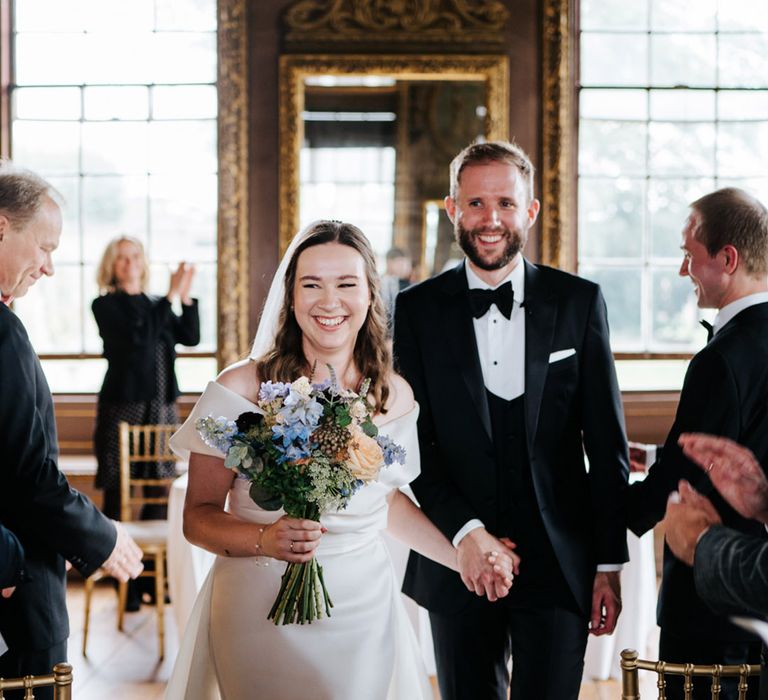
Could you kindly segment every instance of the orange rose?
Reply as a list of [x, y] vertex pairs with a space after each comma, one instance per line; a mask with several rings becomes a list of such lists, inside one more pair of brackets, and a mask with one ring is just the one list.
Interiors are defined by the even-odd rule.
[[366, 435], [360, 426], [352, 424], [348, 427], [353, 437], [348, 449], [348, 465], [355, 478], [365, 481], [375, 480], [384, 461], [383, 453], [377, 442], [372, 438]]

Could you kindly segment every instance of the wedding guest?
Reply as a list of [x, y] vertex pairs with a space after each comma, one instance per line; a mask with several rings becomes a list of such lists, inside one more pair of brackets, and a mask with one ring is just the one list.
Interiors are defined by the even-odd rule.
[[[419, 474], [416, 422], [419, 411], [409, 385], [393, 371], [386, 336], [386, 321], [372, 249], [362, 232], [351, 224], [319, 220], [295, 236], [273, 280], [250, 358], [229, 367], [210, 385], [171, 445], [191, 455], [183, 530], [190, 541], [218, 555], [211, 574], [200, 593], [168, 687], [167, 700], [210, 700], [220, 688], [222, 698], [357, 700], [364, 698], [388, 698], [392, 700], [431, 700], [433, 695], [381, 533], [384, 529], [447, 567], [456, 567], [456, 554], [451, 545], [399, 489]], [[261, 509], [249, 496], [250, 483], [225, 467], [222, 452], [202, 441], [195, 427], [197, 419], [209, 416], [235, 418], [256, 408], [262, 381], [291, 382], [303, 375], [318, 383], [331, 378], [331, 367], [341, 389], [358, 391], [365, 378], [371, 381], [368, 397], [379, 432], [406, 449], [404, 464], [392, 463], [352, 495], [346, 508], [322, 515], [320, 522], [287, 517], [282, 510]], [[330, 615], [306, 625], [273, 623], [268, 618], [284, 569], [280, 562], [308, 562], [315, 554], [334, 604]], [[498, 551], [492, 586], [499, 597], [509, 592], [512, 559]]]
[[[664, 522], [669, 546], [675, 556], [692, 568], [697, 592], [710, 607], [723, 614], [751, 615], [768, 619], [768, 539], [764, 533], [756, 537], [724, 526], [711, 501], [697, 492], [683, 480], [679, 486], [679, 499], [670, 499]], [[705, 434], [683, 434], [678, 441], [686, 456], [706, 471], [713, 485], [730, 506], [745, 518], [754, 520], [768, 527], [768, 481], [764, 470], [750, 450], [728, 439]], [[768, 651], [764, 643], [760, 692], [760, 700], [768, 700]]]
[[[429, 611], [442, 700], [478, 698], [577, 700], [588, 633], [611, 633], [620, 611], [619, 570], [628, 557], [622, 500], [628, 476], [627, 446], [603, 298], [598, 285], [557, 270], [528, 262], [521, 253], [541, 207], [533, 192], [533, 165], [519, 145], [503, 141], [470, 145], [453, 159], [446, 208], [467, 260], [443, 274], [403, 291], [398, 297], [395, 319], [394, 349], [397, 365], [412, 386], [421, 410], [418, 427], [423, 471], [411, 486], [424, 512], [458, 548], [459, 574], [412, 553], [403, 590]], [[486, 558], [488, 551], [507, 551], [513, 541], [522, 562], [509, 596], [497, 603]], [[513, 658], [511, 684], [508, 671], [509, 655]], [[591, 467], [584, 469], [584, 449]]]
[[[691, 278], [699, 308], [718, 309], [709, 342], [691, 361], [684, 380], [676, 416], [661, 455], [643, 481], [633, 484], [628, 495], [628, 526], [640, 536], [664, 517], [668, 496], [683, 478], [709, 497], [724, 525], [745, 534], [761, 534], [761, 525], [740, 515], [712, 488], [709, 477], [687, 459], [677, 442], [682, 432], [705, 432], [727, 437], [757, 450], [758, 457], [764, 461], [768, 455], [759, 426], [766, 412], [768, 349], [768, 211], [762, 203], [741, 189], [727, 188], [705, 195], [690, 205], [691, 210], [682, 232], [683, 259], [679, 275]], [[657, 618], [661, 629], [659, 654], [667, 663], [732, 664], [759, 663], [761, 643], [756, 636], [732, 624], [727, 616], [713, 612], [698, 593], [691, 568], [665, 549]], [[669, 678], [667, 693], [670, 700], [683, 698], [683, 678]], [[738, 691], [736, 682], [724, 682], [722, 700], [735, 700]], [[694, 695], [707, 693], [707, 679], [694, 679]]]
[[395, 302], [397, 295], [411, 284], [412, 260], [402, 248], [394, 247], [386, 253], [386, 270], [381, 279], [381, 294], [387, 314], [390, 336], [394, 318]]
[[[195, 268], [182, 262], [171, 276], [168, 293], [164, 298], [148, 294], [149, 266], [142, 243], [134, 237], [120, 236], [107, 245], [98, 267], [97, 281], [101, 295], [93, 301], [92, 308], [102, 339], [108, 366], [99, 395], [94, 440], [97, 462], [96, 486], [104, 491], [103, 513], [120, 520], [120, 458], [118, 424], [122, 421], [135, 425], [179, 423], [175, 400], [180, 394], [174, 370], [176, 343], [193, 346], [200, 341], [198, 306], [190, 294]], [[146, 478], [164, 478], [175, 476], [176, 462], [144, 462], [142, 476]], [[166, 507], [147, 503], [139, 516], [143, 519], [165, 519]], [[137, 610], [141, 600], [139, 585], [143, 580], [129, 586], [126, 610]], [[146, 496], [162, 496], [162, 487], [145, 487]], [[174, 314], [172, 303], [181, 300], [181, 317]], [[152, 597], [154, 588], [147, 588], [148, 597]]]
[[[0, 399], [0, 508], [3, 524], [15, 534], [24, 550], [23, 571], [11, 596], [7, 590], [0, 599], [0, 635], [9, 648], [0, 658], [0, 678], [50, 673], [56, 663], [66, 661], [69, 626], [65, 598], [65, 564], [67, 560], [86, 577], [101, 566], [122, 581], [141, 572], [141, 552], [120, 526], [103, 516], [88, 499], [70, 487], [57, 465], [58, 451], [52, 397], [38, 360], [22, 324], [7, 304], [15, 297], [23, 296], [41, 277], [53, 275], [52, 253], [58, 246], [62, 224], [59, 194], [39, 176], [4, 162], [0, 164], [0, 300], [0, 374], [2, 390]], [[35, 696], [44, 700], [52, 697], [51, 689], [40, 689]], [[7, 692], [6, 698], [21, 698], [21, 691]]]
[[[104, 490], [104, 512], [111, 517], [120, 518], [118, 425], [122, 420], [132, 424], [174, 424], [179, 421], [175, 402], [180, 393], [174, 370], [175, 348], [177, 342], [192, 347], [200, 341], [198, 306], [190, 294], [195, 268], [182, 262], [171, 276], [168, 294], [164, 298], [147, 294], [149, 267], [142, 243], [137, 239], [122, 235], [108, 243], [98, 268], [97, 281], [101, 295], [93, 301], [92, 308], [104, 345], [104, 353], [108, 366], [99, 395], [94, 441], [98, 463], [96, 486]], [[146, 478], [170, 477], [175, 473], [175, 463], [167, 462], [147, 464]], [[165, 517], [156, 507], [144, 515], [149, 518]], [[181, 300], [182, 315], [173, 313], [172, 302]]]

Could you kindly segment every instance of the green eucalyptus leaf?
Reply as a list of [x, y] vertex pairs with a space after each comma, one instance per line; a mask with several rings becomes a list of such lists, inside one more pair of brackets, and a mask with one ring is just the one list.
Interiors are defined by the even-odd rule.
[[256, 483], [252, 483], [249, 490], [249, 495], [254, 502], [263, 509], [269, 511], [275, 511], [281, 508], [283, 504], [280, 497], [265, 489]]
[[378, 434], [378, 429], [369, 417], [366, 421], [361, 424], [361, 428], [366, 435], [372, 438], [376, 437]]

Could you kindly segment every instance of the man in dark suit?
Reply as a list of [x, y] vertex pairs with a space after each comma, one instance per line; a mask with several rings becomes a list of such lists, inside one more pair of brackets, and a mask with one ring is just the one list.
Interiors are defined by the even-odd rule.
[[[30, 172], [17, 169], [5, 162], [0, 167], [0, 359], [0, 520], [18, 539], [25, 551], [14, 578], [15, 591], [6, 590], [0, 600], [0, 634], [9, 648], [0, 658], [0, 678], [50, 673], [54, 664], [66, 660], [66, 642], [69, 632], [65, 596], [65, 565], [68, 560], [86, 577], [100, 566], [123, 581], [141, 572], [141, 552], [123, 529], [103, 516], [87, 498], [70, 488], [57, 466], [58, 449], [52, 398], [40, 365], [21, 322], [7, 305], [15, 297], [22, 296], [42, 275], [53, 275], [52, 253], [58, 245], [61, 229], [61, 213], [56, 194], [45, 181]], [[52, 693], [35, 692], [41, 698], [52, 697]]]
[[[451, 163], [451, 192], [445, 203], [467, 261], [437, 277], [401, 292], [397, 300], [394, 347], [399, 369], [412, 386], [421, 411], [419, 421], [421, 476], [411, 485], [424, 511], [457, 547], [460, 575], [412, 553], [403, 590], [430, 611], [441, 697], [445, 700], [507, 699], [509, 657], [513, 657], [511, 700], [574, 700], [578, 697], [589, 625], [595, 635], [612, 631], [620, 610], [619, 570], [627, 555], [622, 502], [629, 468], [620, 400], [609, 343], [604, 300], [597, 285], [557, 270], [527, 263], [521, 252], [540, 207], [533, 195], [533, 168], [526, 154], [515, 144], [496, 142], [469, 146]], [[497, 603], [488, 554], [512, 551], [522, 560], [510, 594]], [[586, 471], [583, 444], [591, 464]]]
[[[628, 498], [628, 525], [638, 536], [663, 519], [668, 497], [683, 478], [711, 499], [724, 525], [744, 533], [761, 534], [761, 525], [736, 513], [713, 488], [707, 476], [685, 457], [677, 441], [682, 432], [706, 432], [725, 436], [755, 449], [762, 462], [767, 457], [765, 440], [768, 387], [768, 213], [760, 202], [740, 189], [726, 188], [702, 197], [691, 205], [691, 212], [683, 230], [681, 275], [690, 277], [695, 287], [699, 308], [718, 308], [711, 341], [693, 358], [686, 373], [676, 417], [660, 458], [643, 481], [632, 485]], [[692, 571], [666, 548], [657, 615], [661, 631], [659, 657], [668, 662], [710, 664], [759, 663], [760, 643], [753, 635], [730, 623], [727, 617], [713, 613], [697, 593]], [[682, 679], [669, 680], [668, 693], [670, 699], [682, 697]], [[721, 697], [736, 698], [735, 684], [729, 684]], [[705, 692], [703, 681], [698, 692]]]
[[[724, 614], [748, 615], [768, 619], [768, 537], [749, 535], [723, 526], [720, 518], [709, 500], [699, 494], [686, 482], [681, 482], [679, 496], [669, 500], [664, 523], [669, 547], [678, 559], [692, 567], [697, 592], [712, 609]], [[726, 438], [699, 434], [685, 434], [678, 440], [686, 456], [707, 472], [712, 483], [729, 505], [745, 518], [757, 521], [768, 529], [768, 478], [752, 451]], [[760, 700], [768, 700], [768, 649], [764, 643], [760, 692]]]

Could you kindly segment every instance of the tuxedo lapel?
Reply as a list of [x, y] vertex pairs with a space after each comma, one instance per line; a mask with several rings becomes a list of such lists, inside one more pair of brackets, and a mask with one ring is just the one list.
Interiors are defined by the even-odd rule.
[[449, 340], [449, 346], [460, 371], [462, 378], [471, 397], [475, 409], [478, 413], [488, 438], [492, 439], [490, 415], [474, 330], [473, 320], [468, 297], [468, 286], [464, 264], [460, 264], [446, 277], [443, 292], [451, 299], [442, 306], [446, 309], [443, 320], [445, 335]]
[[536, 433], [539, 413], [547, 372], [557, 316], [557, 307], [547, 289], [542, 286], [539, 272], [535, 266], [525, 260], [525, 300], [524, 304], [526, 312], [525, 323], [525, 412], [528, 453], [533, 454], [534, 437]]

